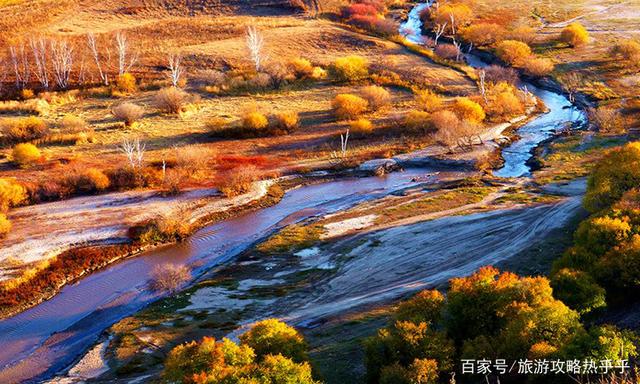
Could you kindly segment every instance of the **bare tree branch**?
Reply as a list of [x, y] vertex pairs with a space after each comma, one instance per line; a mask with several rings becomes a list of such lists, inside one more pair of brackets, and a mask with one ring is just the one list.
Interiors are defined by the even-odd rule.
[[69, 84], [73, 61], [73, 48], [67, 41], [61, 40], [63, 41], [51, 41], [51, 50], [54, 75], [55, 81], [59, 88], [64, 89], [68, 88]]
[[41, 85], [45, 90], [49, 90], [49, 72], [47, 58], [47, 44], [43, 37], [38, 38], [40, 39], [31, 39], [30, 44], [33, 54], [36, 67], [35, 73], [37, 78]]
[[248, 26], [247, 29], [246, 40], [246, 44], [250, 54], [251, 59], [254, 63], [256, 71], [260, 71], [264, 62], [268, 59], [268, 56], [263, 53], [264, 41], [263, 36], [258, 32], [254, 26]]
[[170, 71], [170, 79], [174, 87], [177, 87], [184, 72], [181, 63], [182, 59], [183, 58], [179, 55], [170, 54], [168, 58], [168, 63]]

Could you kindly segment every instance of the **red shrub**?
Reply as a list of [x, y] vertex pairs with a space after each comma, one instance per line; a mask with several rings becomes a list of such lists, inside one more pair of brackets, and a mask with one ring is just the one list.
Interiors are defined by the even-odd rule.
[[375, 17], [379, 12], [374, 5], [371, 4], [355, 3], [348, 6], [342, 7], [341, 14], [342, 18], [346, 19], [350, 19], [356, 16], [361, 16], [366, 15]]
[[398, 32], [398, 27], [394, 21], [387, 19], [369, 15], [355, 15], [350, 19], [349, 23], [359, 28], [370, 31], [376, 34], [387, 37], [396, 35]]

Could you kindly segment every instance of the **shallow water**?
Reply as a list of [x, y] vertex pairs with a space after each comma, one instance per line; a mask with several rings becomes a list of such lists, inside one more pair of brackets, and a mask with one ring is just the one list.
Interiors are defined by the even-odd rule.
[[[501, 177], [521, 177], [530, 175], [531, 170], [526, 162], [533, 157], [532, 152], [540, 143], [549, 138], [558, 130], [563, 128], [568, 124], [575, 127], [581, 125], [587, 120], [584, 113], [574, 107], [567, 97], [558, 93], [541, 89], [527, 82], [523, 82], [517, 86], [528, 89], [527, 90], [542, 100], [550, 111], [537, 117], [516, 130], [519, 138], [504, 148], [502, 154], [504, 161], [502, 168], [495, 170], [494, 175]], [[429, 6], [428, 2], [415, 6], [409, 13], [407, 21], [401, 25], [400, 32], [405, 32], [407, 40], [417, 44], [422, 44], [421, 27], [422, 23], [419, 17], [420, 12]], [[476, 56], [469, 54], [465, 56], [468, 64], [476, 68], [482, 68], [489, 65]]]
[[236, 218], [211, 225], [200, 230], [183, 243], [164, 246], [125, 260], [86, 277], [71, 285], [64, 287], [61, 292], [50, 300], [10, 318], [0, 322], [0, 382], [26, 381], [51, 376], [71, 364], [77, 356], [93, 344], [103, 330], [119, 320], [136, 312], [149, 303], [158, 298], [158, 294], [146, 289], [152, 271], [156, 266], [167, 263], [190, 265], [195, 276], [222, 262], [230, 259], [280, 226], [312, 216], [341, 210], [363, 201], [380, 197], [399, 189], [414, 185], [413, 178], [428, 173], [427, 169], [409, 169], [382, 177], [349, 178], [303, 187], [289, 191], [277, 205], [264, 209], [243, 214]]

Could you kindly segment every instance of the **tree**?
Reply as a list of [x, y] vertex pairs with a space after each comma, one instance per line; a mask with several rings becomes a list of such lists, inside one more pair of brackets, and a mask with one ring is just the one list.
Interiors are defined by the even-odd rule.
[[28, 85], [30, 81], [31, 73], [30, 66], [27, 54], [25, 48], [24, 42], [21, 42], [17, 45], [13, 45], [9, 47], [9, 53], [13, 68], [16, 88], [20, 89], [24, 89]]
[[479, 24], [474, 24], [462, 30], [462, 35], [465, 40], [477, 46], [489, 46], [503, 40], [506, 33], [505, 29], [500, 25], [493, 23], [477, 23]]
[[178, 87], [184, 72], [181, 63], [182, 59], [183, 58], [179, 55], [170, 54], [168, 58], [168, 66], [170, 70], [170, 79], [172, 83], [173, 87]]
[[553, 275], [551, 281], [551, 285], [554, 291], [554, 297], [560, 300], [572, 309], [577, 311], [582, 315], [606, 306], [605, 295], [605, 290], [597, 284], [593, 278], [588, 274], [582, 271], [563, 268]]
[[462, 120], [467, 120], [471, 122], [478, 123], [482, 122], [486, 116], [484, 110], [481, 105], [474, 101], [466, 97], [459, 97], [456, 98], [452, 107], [452, 111]]
[[611, 325], [606, 325], [602, 326], [594, 326], [587, 332], [580, 332], [572, 342], [562, 349], [562, 355], [567, 358], [582, 359], [590, 358], [599, 361], [609, 360], [615, 364], [620, 361], [629, 359], [637, 356], [637, 350], [635, 346], [637, 338], [631, 331], [622, 331]]
[[254, 26], [248, 26], [246, 34], [246, 45], [249, 51], [250, 57], [254, 64], [255, 70], [259, 72], [262, 68], [264, 63], [268, 58], [268, 56], [264, 54], [263, 50], [264, 46], [264, 39], [262, 35], [257, 30]]
[[109, 80], [108, 75], [103, 69], [101, 57], [98, 48], [95, 35], [92, 32], [87, 35], [87, 42], [90, 50], [100, 78], [104, 85], [109, 85]]
[[37, 78], [41, 85], [45, 90], [49, 90], [49, 76], [48, 59], [47, 44], [43, 37], [38, 38], [40, 39], [31, 39], [30, 42], [34, 58], [34, 62], [36, 66], [36, 70], [35, 73]]
[[62, 89], [68, 88], [69, 84], [73, 61], [73, 47], [65, 41], [51, 41], [51, 51], [54, 74], [54, 78], [58, 87]]
[[138, 54], [130, 55], [128, 41], [124, 33], [118, 32], [115, 37], [117, 51], [118, 53], [118, 75], [122, 76], [123, 74], [131, 72], [131, 68], [135, 65], [138, 59]]
[[527, 44], [520, 41], [510, 40], [504, 40], [497, 45], [496, 49], [496, 53], [500, 59], [510, 65], [519, 66], [525, 63], [525, 60], [529, 58], [533, 54], [530, 48]]
[[259, 359], [269, 355], [281, 355], [290, 358], [294, 361], [301, 362], [307, 360], [306, 351], [307, 347], [303, 338], [296, 330], [285, 323], [276, 319], [267, 319], [254, 324], [249, 331], [240, 336], [240, 341], [253, 349]]
[[560, 36], [560, 40], [565, 43], [572, 47], [578, 47], [588, 43], [589, 39], [589, 34], [585, 27], [581, 24], [577, 22], [574, 22], [563, 29]]
[[608, 207], [616, 201], [620, 199], [625, 192], [637, 187], [640, 183], [640, 143], [634, 142], [622, 147], [611, 151], [606, 155], [596, 164], [592, 173], [588, 180], [587, 190], [583, 204], [590, 212], [596, 212]]

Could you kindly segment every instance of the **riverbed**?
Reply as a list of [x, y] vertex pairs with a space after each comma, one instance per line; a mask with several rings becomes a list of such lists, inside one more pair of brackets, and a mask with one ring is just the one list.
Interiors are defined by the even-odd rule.
[[[340, 211], [370, 199], [376, 199], [416, 184], [414, 180], [431, 173], [431, 169], [412, 168], [382, 177], [345, 178], [302, 187], [287, 192], [281, 202], [270, 208], [243, 214], [233, 219], [217, 223], [201, 229], [183, 243], [164, 246], [120, 262], [64, 288], [52, 299], [26, 311], [0, 322], [0, 382], [33, 382], [52, 376], [66, 368], [95, 343], [102, 332], [117, 321], [138, 311], [161, 295], [146, 288], [151, 272], [156, 266], [168, 263], [188, 265], [195, 277], [223, 262], [230, 260], [259, 240], [286, 224], [314, 216]], [[547, 104], [549, 112], [522, 126], [517, 132], [520, 138], [503, 149], [504, 166], [494, 174], [503, 177], [527, 177], [530, 171], [526, 163], [531, 156], [531, 150], [568, 123], [579, 123], [585, 116], [572, 108], [571, 104], [564, 96], [526, 84], [521, 84]], [[419, 42], [420, 26], [414, 18], [420, 13], [414, 9], [404, 30], [411, 31], [407, 38], [414, 42]], [[433, 270], [434, 276], [449, 276], [451, 271]], [[469, 55], [468, 62], [472, 65], [481, 66], [481, 62]], [[339, 302], [332, 297], [330, 302]]]

